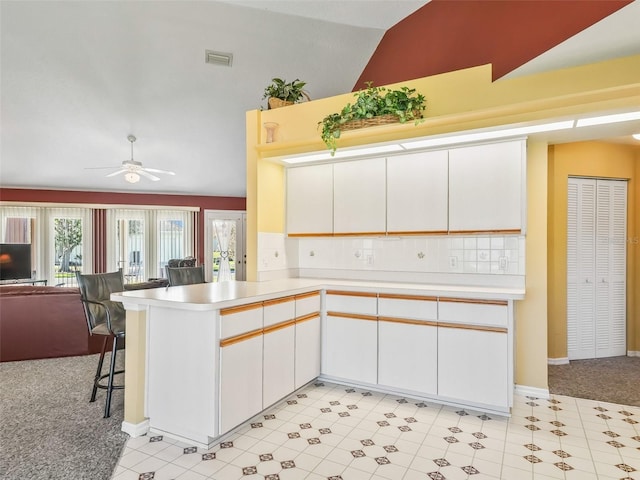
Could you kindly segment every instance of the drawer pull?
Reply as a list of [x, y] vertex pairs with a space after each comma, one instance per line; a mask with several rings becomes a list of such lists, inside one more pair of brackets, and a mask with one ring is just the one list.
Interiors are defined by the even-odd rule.
[[435, 296], [422, 296], [418, 295], [398, 294], [379, 294], [379, 298], [390, 299], [410, 300], [417, 301], [437, 301], [438, 298]]
[[320, 292], [318, 291], [315, 291], [311, 292], [300, 294], [295, 295], [295, 299], [298, 300], [318, 296], [320, 296]]
[[295, 324], [296, 322], [293, 318], [292, 320], [288, 320], [274, 325], [272, 325], [263, 329], [263, 332], [265, 335], [285, 328], [296, 325]]
[[220, 310], [220, 315], [222, 316], [229, 315], [246, 311], [255, 309], [262, 308], [262, 302], [256, 302], [258, 303], [253, 303], [226, 308]]
[[314, 312], [309, 314], [298, 317], [296, 317], [295, 321], [296, 323], [300, 323], [314, 319], [320, 317], [320, 312]]
[[508, 301], [498, 300], [471, 299], [459, 298], [440, 297], [439, 300], [441, 302], [456, 303], [479, 304], [491, 305], [506, 306], [508, 305]]
[[482, 331], [498, 333], [508, 333], [508, 329], [504, 327], [481, 326], [477, 325], [462, 324], [452, 323], [438, 322], [438, 327], [443, 328], [465, 329], [467, 330]]
[[293, 302], [296, 298], [293, 296], [287, 296], [289, 297], [285, 297], [268, 300], [264, 301], [263, 304], [266, 307], [274, 305], [276, 305], [289, 302]]
[[263, 334], [263, 329], [258, 329], [253, 331], [248, 332], [232, 337], [227, 338], [220, 341], [220, 347], [224, 348], [225, 347], [260, 336]]
[[377, 321], [379, 317], [369, 315], [357, 314], [342, 312], [335, 312], [331, 311], [327, 312], [327, 316], [339, 317], [348, 318], [359, 320], [373, 321]]
[[378, 317], [380, 321], [393, 323], [408, 324], [412, 325], [429, 326], [434, 326], [434, 327], [438, 326], [438, 322], [433, 320], [421, 320], [406, 318], [389, 317], [385, 317], [381, 316], [382, 317]]
[[377, 293], [363, 292], [340, 291], [332, 290], [327, 290], [327, 295], [338, 295], [345, 296], [364, 297], [368, 297], [377, 298]]

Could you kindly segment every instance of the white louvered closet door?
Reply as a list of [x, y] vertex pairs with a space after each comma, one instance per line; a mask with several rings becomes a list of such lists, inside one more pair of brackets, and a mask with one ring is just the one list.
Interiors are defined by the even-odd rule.
[[570, 178], [568, 185], [567, 264], [567, 318], [568, 356], [570, 360], [626, 355], [626, 295], [626, 209], [627, 185], [626, 181], [574, 178]]

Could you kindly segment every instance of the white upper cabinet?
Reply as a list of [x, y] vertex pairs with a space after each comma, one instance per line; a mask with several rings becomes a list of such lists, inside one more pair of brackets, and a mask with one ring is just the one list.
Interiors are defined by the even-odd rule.
[[523, 204], [525, 197], [524, 180], [524, 162], [526, 149], [524, 140], [518, 140], [449, 149], [449, 229], [452, 233], [461, 232], [504, 231], [521, 231], [524, 223]]
[[329, 234], [333, 233], [333, 165], [329, 164], [287, 168], [287, 230], [290, 235], [302, 233]]
[[386, 230], [386, 177], [386, 158], [381, 158], [343, 162], [334, 164], [334, 234], [348, 233], [363, 234], [383, 234]]
[[446, 233], [448, 226], [448, 151], [440, 151], [424, 152], [395, 156], [387, 159], [387, 231], [391, 234], [414, 233]]
[[501, 142], [457, 147], [435, 151], [415, 152], [384, 158], [371, 158], [287, 169], [287, 231], [289, 235], [382, 235], [468, 233], [524, 233], [526, 204], [526, 140], [520, 139]]

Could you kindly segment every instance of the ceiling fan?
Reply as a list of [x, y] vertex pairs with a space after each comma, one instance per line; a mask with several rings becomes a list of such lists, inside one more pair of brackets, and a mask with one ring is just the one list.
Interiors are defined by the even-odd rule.
[[[123, 161], [120, 169], [114, 172], [107, 174], [106, 177], [112, 177], [123, 173], [125, 180], [129, 183], [136, 183], [140, 180], [141, 176], [145, 177], [153, 181], [159, 181], [161, 178], [153, 174], [158, 174], [175, 175], [175, 172], [153, 168], [142, 167], [142, 163], [133, 159], [133, 144], [136, 140], [135, 135], [128, 135], [127, 139], [131, 144], [131, 159]], [[113, 168], [115, 167], [87, 167], [89, 168], [98, 169]]]

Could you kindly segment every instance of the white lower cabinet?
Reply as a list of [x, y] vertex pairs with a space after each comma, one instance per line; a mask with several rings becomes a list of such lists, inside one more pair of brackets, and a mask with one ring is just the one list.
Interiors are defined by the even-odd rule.
[[296, 319], [295, 334], [295, 390], [316, 378], [320, 375], [321, 343], [321, 318], [319, 312], [317, 314], [299, 318]]
[[263, 337], [261, 331], [254, 336], [231, 343], [221, 342], [220, 393], [220, 433], [225, 433], [248, 419], [263, 409], [262, 397], [263, 393]]
[[330, 291], [326, 292], [326, 316], [324, 325], [323, 342], [322, 374], [350, 381], [372, 384], [377, 384], [377, 352], [378, 348], [377, 307], [377, 294], [373, 293], [342, 291]]
[[225, 433], [243, 422], [263, 409], [262, 397], [263, 393], [263, 311], [262, 302], [224, 309], [220, 311], [221, 332], [220, 347], [219, 409], [220, 425], [219, 434]]
[[510, 406], [509, 393], [511, 386], [509, 379], [508, 336], [506, 332], [496, 331], [485, 331], [471, 328], [449, 327], [440, 326], [438, 330], [438, 395], [444, 398], [461, 402], [487, 405], [507, 412]]
[[445, 398], [489, 406], [506, 412], [511, 405], [513, 378], [510, 324], [510, 309], [506, 301], [441, 298], [439, 302], [438, 343], [438, 395]]
[[321, 297], [320, 290], [295, 296], [296, 327], [295, 332], [295, 388], [297, 389], [316, 378], [320, 375], [321, 367]]
[[294, 390], [295, 335], [295, 299], [292, 295], [263, 302], [263, 320], [264, 324], [263, 335], [263, 408], [266, 408], [290, 393]]
[[381, 320], [378, 325], [379, 342], [378, 351], [378, 385], [432, 395], [437, 395], [438, 332], [435, 322], [431, 324], [424, 322], [412, 322], [400, 319], [394, 320]]
[[326, 347], [324, 351], [325, 356], [323, 364], [325, 375], [350, 381], [371, 384], [377, 384], [377, 321], [375, 317], [351, 317], [327, 315], [326, 322]]
[[378, 385], [410, 391], [431, 396], [437, 394], [437, 322], [438, 306], [436, 297], [380, 294], [378, 300]]
[[263, 407], [266, 408], [292, 392], [294, 387], [295, 344], [296, 324], [292, 319], [288, 324], [276, 326], [271, 329], [265, 328], [263, 340], [264, 355], [263, 372]]
[[478, 300], [330, 290], [326, 292], [323, 309], [321, 293], [317, 291], [221, 310], [219, 435], [225, 433], [319, 376], [369, 387], [377, 384], [384, 391], [401, 391], [461, 404], [474, 405], [508, 413], [512, 399], [513, 377], [511, 341], [512, 309], [508, 301]]

